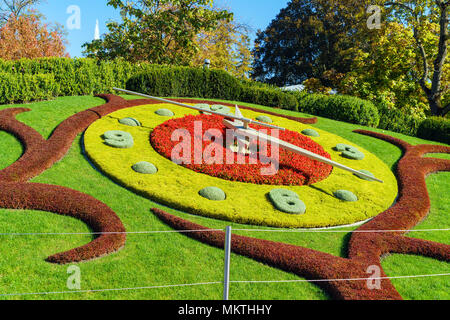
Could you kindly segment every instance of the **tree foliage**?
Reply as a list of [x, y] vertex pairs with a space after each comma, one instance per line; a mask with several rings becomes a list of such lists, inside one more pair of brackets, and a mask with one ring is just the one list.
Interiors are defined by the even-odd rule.
[[[411, 30], [396, 22], [385, 23], [380, 30], [367, 35], [366, 45], [352, 48], [353, 59], [350, 71], [335, 81], [335, 88], [341, 93], [354, 95], [375, 102], [391, 109], [395, 108], [400, 109], [405, 113], [424, 118], [424, 112], [428, 104], [419, 84], [415, 79], [416, 75], [416, 66], [421, 63], [415, 48], [415, 43]], [[428, 33], [428, 44], [432, 48], [432, 32]]]
[[24, 58], [55, 57], [69, 56], [66, 52], [64, 34], [58, 26], [52, 27], [42, 23], [42, 16], [31, 14], [17, 17], [12, 14], [9, 19], [0, 30], [0, 58], [8, 60], [14, 60]]
[[448, 28], [442, 20], [442, 13], [439, 3], [444, 4], [438, 0], [427, 1], [417, 0], [415, 1], [398, 1], [392, 2], [378, 1], [378, 5], [385, 7], [383, 23], [380, 29], [370, 31], [361, 29], [355, 38], [355, 46], [351, 49], [353, 60], [350, 72], [346, 73], [344, 79], [335, 82], [335, 86], [342, 92], [359, 96], [373, 101], [377, 101], [389, 108], [396, 108], [413, 115], [424, 117], [426, 113], [437, 115], [444, 115], [448, 112], [450, 99], [450, 62], [447, 52], [447, 40], [443, 42], [443, 36], [448, 39]]
[[39, 0], [0, 0], [0, 25], [4, 25], [9, 19], [11, 15], [18, 17], [24, 14], [35, 5], [43, 1]]
[[[264, 32], [260, 33], [256, 42], [255, 57], [255, 79], [282, 85], [298, 83], [306, 79], [305, 86], [309, 91], [327, 93], [334, 87], [341, 93], [350, 94], [382, 103], [385, 107], [401, 109], [406, 112], [424, 117], [424, 112], [436, 115], [445, 115], [450, 110], [449, 97], [450, 70], [448, 52], [450, 0], [400, 0], [396, 1], [376, 0], [364, 1], [336, 0], [292, 0]], [[381, 27], [376, 29], [369, 28], [368, 23], [372, 13], [367, 9], [376, 4], [382, 11]]]
[[195, 40], [196, 35], [203, 30], [208, 31], [216, 27], [219, 21], [232, 18], [232, 14], [224, 10], [213, 10], [212, 5], [213, 0], [139, 0], [133, 1], [109, 0], [107, 4], [121, 11], [122, 23], [110, 22], [107, 26], [109, 32], [100, 39], [84, 45], [87, 57], [96, 57], [102, 59], [112, 59], [121, 57], [135, 61], [146, 61], [157, 64], [167, 64], [188, 65], [192, 57], [198, 50], [198, 46]]
[[318, 78], [327, 84], [328, 80], [322, 74], [328, 70], [334, 70], [339, 73], [346, 72], [350, 69], [348, 62], [343, 60], [343, 53], [352, 46], [351, 36], [355, 31], [355, 27], [361, 23], [360, 9], [365, 1], [345, 0], [292, 0], [277, 16], [264, 31], [258, 32], [254, 52], [253, 77], [258, 80], [278, 85], [289, 85], [298, 84], [310, 78]]
[[449, 90], [449, 80], [450, 76], [449, 72], [448, 43], [450, 36], [450, 30], [449, 26], [450, 18], [450, 0], [398, 0], [394, 1], [383, 2], [388, 14], [395, 20], [403, 24], [412, 31], [416, 51], [420, 59], [420, 64], [413, 70], [416, 73], [415, 80], [421, 87], [427, 99], [431, 114], [439, 116], [444, 116], [450, 111]]
[[247, 26], [236, 23], [235, 21], [225, 19], [220, 21], [218, 25], [215, 29], [201, 32], [196, 36], [195, 41], [199, 48], [199, 50], [192, 60], [191, 66], [202, 66], [207, 58], [211, 63], [211, 67], [228, 71], [233, 75], [239, 78], [243, 78], [248, 79], [251, 70], [252, 56], [250, 48], [250, 39], [247, 35], [249, 29]]

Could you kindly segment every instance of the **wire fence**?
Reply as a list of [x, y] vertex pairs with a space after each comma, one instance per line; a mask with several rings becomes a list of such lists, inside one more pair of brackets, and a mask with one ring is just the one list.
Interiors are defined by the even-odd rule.
[[[223, 285], [223, 281], [218, 281], [214, 282], [208, 282], [184, 284], [179, 284], [161, 285], [125, 288], [94, 289], [90, 290], [51, 291], [50, 292], [16, 293], [0, 294], [0, 297], [17, 296], [42, 295], [67, 294], [88, 293], [108, 292], [115, 291], [145, 290], [154, 289], [184, 287], [202, 286], [211, 285]], [[293, 280], [230, 280], [230, 284], [241, 284], [245, 283], [250, 284], [285, 283], [301, 283], [308, 282], [312, 283], [325, 282], [359, 281], [389, 280], [396, 279], [424, 278], [450, 276], [450, 273], [444, 273], [442, 274], [435, 274], [415, 275], [403, 276], [381, 277], [359, 278], [335, 279], [316, 279], [309, 280], [305, 279]]]
[[[403, 230], [399, 229], [395, 230], [345, 230], [323, 229], [279, 229], [281, 230], [273, 229], [233, 229], [233, 231], [248, 232], [264, 232], [271, 233], [269, 232], [280, 233], [397, 233], [404, 232], [402, 233], [423, 232], [450, 231], [450, 228], [443, 228], [441, 229], [421, 229]], [[40, 232], [32, 233], [0, 233], [0, 236], [36, 236], [59, 235], [65, 236], [68, 235], [106, 235], [123, 234], [136, 235], [143, 234], [141, 235], [150, 234], [190, 233], [211, 232], [224, 232], [224, 229], [200, 229], [198, 230], [161, 230], [139, 231], [111, 232], [88, 232], [66, 233], [60, 233], [52, 232], [44, 233]]]
[[[180, 234], [206, 232], [225, 232], [226, 236], [225, 241], [225, 260], [224, 281], [220, 281], [180, 284], [159, 285], [135, 287], [80, 290], [55, 291], [39, 292], [11, 293], [6, 293], [0, 294], [0, 297], [27, 296], [91, 293], [122, 291], [159, 289], [164, 288], [174, 288], [217, 285], [223, 285], [224, 300], [228, 300], [228, 297], [230, 284], [259, 284], [282, 283], [302, 283], [307, 282], [311, 283], [353, 281], [370, 281], [381, 280], [404, 279], [411, 279], [437, 277], [445, 277], [450, 276], [450, 273], [411, 275], [406, 275], [386, 277], [351, 278], [335, 279], [307, 279], [285, 280], [230, 280], [229, 276], [230, 270], [231, 236], [231, 226], [224, 229], [209, 229], [187, 230], [159, 230], [119, 232], [89, 232], [67, 233], [0, 233], [0, 236], [36, 236], [97, 235], [120, 234], [135, 235], [158, 234]], [[441, 232], [450, 231], [447, 227], [440, 229], [426, 229], [404, 230], [346, 230], [324, 229], [279, 229], [233, 229], [233, 231], [248, 232], [266, 232], [307, 233], [395, 233], [402, 232], [406, 233], [413, 232], [433, 232], [437, 231]]]

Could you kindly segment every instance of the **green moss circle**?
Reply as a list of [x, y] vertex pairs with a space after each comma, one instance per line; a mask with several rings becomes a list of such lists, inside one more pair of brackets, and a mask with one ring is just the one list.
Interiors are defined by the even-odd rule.
[[358, 199], [356, 195], [350, 191], [346, 190], [339, 190], [334, 192], [334, 196], [339, 199], [345, 201], [350, 202], [354, 202], [358, 201]]
[[158, 172], [158, 171], [157, 167], [153, 164], [148, 162], [143, 161], [137, 163], [132, 166], [132, 169], [137, 172], [143, 174], [154, 174]]
[[141, 126], [141, 124], [137, 119], [129, 117], [121, 119], [120, 118], [119, 123], [120, 123], [124, 125], [136, 127], [137, 126]]
[[[198, 104], [194, 106], [201, 109], [202, 109], [206, 111], [211, 110], [210, 105], [206, 104]], [[204, 112], [200, 112], [203, 114], [207, 115], [211, 115], [210, 113]]]
[[363, 160], [365, 157], [365, 155], [355, 147], [345, 144], [339, 144], [333, 149], [340, 152], [342, 152], [342, 156], [348, 159], [357, 160]]
[[357, 151], [346, 151], [342, 152], [342, 156], [349, 159], [356, 160], [363, 160], [365, 157], [365, 155], [361, 152], [359, 150]]
[[155, 113], [160, 116], [166, 117], [170, 117], [174, 116], [174, 114], [171, 110], [167, 109], [158, 109]]
[[300, 200], [298, 195], [296, 192], [286, 189], [281, 189], [277, 188], [279, 189], [274, 189], [269, 192], [268, 196], [270, 200], [276, 208], [280, 211], [291, 214], [304, 214], [306, 211], [306, 206], [304, 202]]
[[312, 129], [307, 129], [300, 132], [304, 135], [314, 137], [318, 137], [321, 135], [318, 132]]
[[355, 152], [360, 151], [357, 148], [346, 144], [339, 144], [333, 149], [340, 152], [348, 151]]
[[118, 148], [122, 148], [124, 149], [133, 147], [134, 143], [134, 142], [133, 138], [131, 134], [127, 132], [116, 130], [112, 130], [114, 131], [109, 131], [104, 133], [103, 135], [106, 144], [112, 147]]
[[213, 111], [222, 113], [227, 114], [231, 112], [231, 109], [229, 107], [221, 105], [213, 105], [209, 108]]
[[222, 201], [226, 199], [226, 195], [224, 191], [221, 189], [217, 187], [207, 187], [199, 191], [199, 195], [209, 200], [216, 201]]
[[273, 121], [270, 117], [261, 115], [261, 116], [256, 117], [256, 120], [260, 122], [269, 123], [273, 123]]

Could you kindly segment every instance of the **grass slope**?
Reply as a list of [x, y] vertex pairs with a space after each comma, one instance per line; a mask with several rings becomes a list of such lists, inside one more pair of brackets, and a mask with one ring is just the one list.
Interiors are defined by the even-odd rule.
[[[223, 269], [223, 251], [207, 246], [176, 233], [169, 234], [129, 235], [125, 249], [115, 254], [96, 260], [81, 264], [81, 290], [115, 288], [123, 288], [201, 282], [221, 281]], [[221, 285], [84, 293], [18, 296], [1, 296], [9, 293], [67, 291], [67, 266], [52, 265], [43, 261], [48, 255], [78, 246], [91, 240], [91, 235], [1, 236], [0, 244], [0, 299], [217, 299], [222, 299]], [[171, 230], [149, 212], [150, 208], [155, 206], [197, 223], [214, 228], [223, 228], [230, 223], [191, 215], [163, 207], [130, 192], [106, 178], [92, 167], [83, 155], [79, 136], [68, 154], [61, 162], [32, 181], [62, 185], [87, 193], [106, 203], [119, 215], [128, 231], [161, 230]], [[0, 233], [15, 232], [88, 232], [86, 225], [74, 219], [44, 212], [0, 210]], [[74, 113], [104, 102], [100, 99], [89, 97], [67, 97], [48, 102], [41, 102], [28, 105], [33, 111], [17, 117], [47, 137], [57, 124]], [[311, 283], [274, 283], [270, 284], [231, 284], [230, 299], [328, 299], [327, 295]], [[245, 235], [304, 246], [344, 257], [349, 234], [344, 233], [275, 233], [239, 232]], [[401, 156], [399, 149], [385, 142], [350, 132], [360, 126], [320, 118], [316, 127], [339, 135], [372, 152], [392, 168]], [[432, 209], [429, 216], [418, 228], [441, 228], [448, 227], [449, 204], [448, 197], [443, 197], [449, 189], [449, 173], [430, 176], [427, 180], [432, 201]], [[390, 276], [449, 272], [449, 264], [420, 257], [397, 255], [384, 259], [383, 265]], [[395, 280], [394, 284], [406, 299], [449, 299], [448, 277], [416, 280]], [[233, 254], [231, 262], [231, 280], [294, 280], [298, 277]], [[16, 150], [8, 155], [0, 152], [0, 168], [6, 167], [20, 156], [21, 146], [15, 138], [0, 132], [0, 146], [5, 150]], [[417, 233], [412, 236], [450, 243], [449, 232]], [[431, 142], [394, 133], [388, 133], [414, 144]], [[296, 112], [277, 110], [282, 114], [300, 115]], [[253, 228], [245, 225], [230, 224], [235, 228]], [[1, 110], [12, 106], [0, 106]], [[272, 111], [275, 109], [256, 107]]]

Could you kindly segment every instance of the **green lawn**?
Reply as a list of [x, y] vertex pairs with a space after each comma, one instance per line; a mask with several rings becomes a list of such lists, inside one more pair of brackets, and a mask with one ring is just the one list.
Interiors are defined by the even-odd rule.
[[[144, 235], [140, 234], [128, 235], [126, 247], [119, 252], [100, 259], [80, 264], [83, 290], [140, 287], [202, 282], [221, 282], [223, 277], [223, 251], [203, 244], [176, 233]], [[231, 223], [190, 215], [167, 208], [132, 193], [105, 177], [89, 164], [82, 152], [81, 134], [75, 141], [71, 150], [63, 160], [32, 181], [66, 186], [91, 195], [110, 206], [120, 217], [128, 231], [171, 230], [150, 213], [150, 208], [158, 207], [182, 217], [212, 228], [223, 228]], [[35, 292], [67, 291], [67, 266], [56, 266], [43, 261], [49, 255], [79, 246], [91, 240], [93, 236], [83, 235], [46, 235], [42, 236], [0, 236], [0, 251], [2, 255], [0, 262], [0, 294]], [[1, 299], [222, 299], [222, 284], [200, 286], [83, 293], [15, 296], [0, 296]], [[5, 105], [0, 108], [25, 107], [32, 109], [29, 113], [20, 114], [17, 118], [48, 137], [56, 125], [75, 113], [105, 103], [102, 99], [91, 97], [64, 97], [52, 101], [13, 106]], [[62, 232], [73, 233], [90, 231], [87, 226], [75, 219], [44, 212], [0, 210], [0, 233]], [[251, 284], [231, 284], [230, 299], [328, 299], [327, 295], [314, 284], [301, 283]], [[241, 234], [308, 247], [344, 257], [349, 234], [341, 233], [259, 233], [239, 232]], [[362, 127], [319, 117], [317, 127], [339, 135], [371, 151], [393, 168], [401, 155], [400, 150], [391, 144], [369, 137], [356, 134], [351, 131]], [[429, 176], [427, 182], [432, 202], [432, 208], [429, 217], [416, 228], [449, 228], [450, 205], [447, 196], [450, 185], [450, 172]], [[450, 264], [426, 258], [401, 255], [394, 255], [384, 259], [383, 266], [389, 276], [397, 276], [417, 274], [448, 273]], [[405, 299], [450, 299], [449, 277], [415, 280], [393, 280], [394, 284]], [[294, 280], [300, 277], [264, 265], [247, 258], [232, 254], [231, 280]], [[22, 151], [20, 143], [8, 134], [0, 131], [0, 168], [4, 168], [19, 158]], [[448, 232], [413, 233], [412, 236], [450, 244], [450, 237]], [[431, 142], [394, 133], [388, 133], [414, 144]], [[292, 111], [275, 110], [282, 114], [306, 116]], [[230, 224], [235, 228], [259, 228], [246, 225]], [[272, 108], [250, 105], [273, 112]]]

